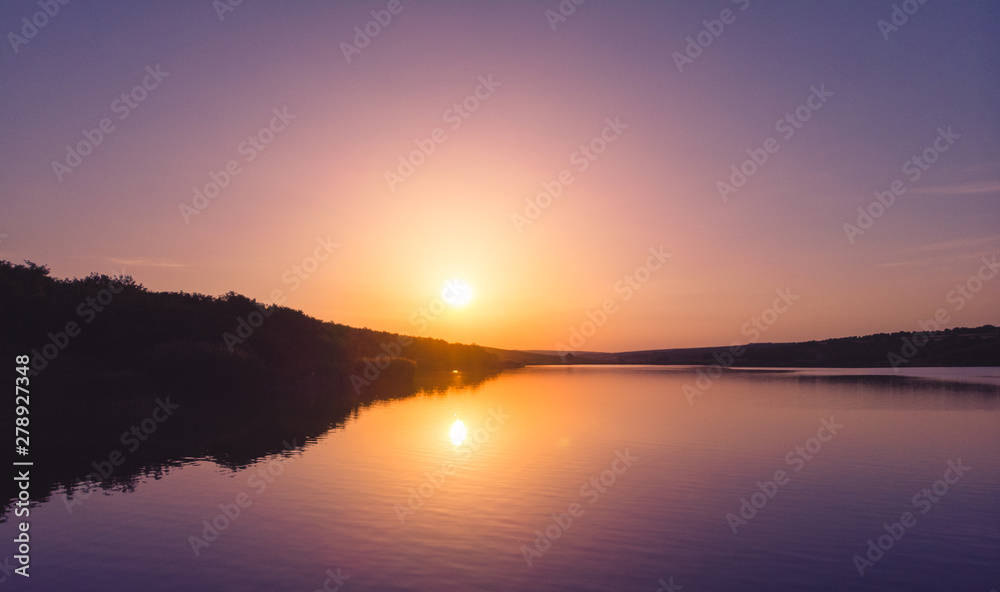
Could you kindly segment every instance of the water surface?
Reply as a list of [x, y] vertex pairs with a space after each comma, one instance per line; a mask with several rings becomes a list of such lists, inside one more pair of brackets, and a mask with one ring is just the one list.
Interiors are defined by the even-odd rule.
[[[653, 592], [672, 582], [686, 590], [963, 590], [989, 592], [1000, 583], [1000, 394], [984, 377], [996, 376], [996, 369], [951, 370], [926, 379], [859, 375], [857, 371], [734, 371], [707, 382], [699, 395], [685, 396], [698, 386], [697, 369], [660, 367], [535, 367], [509, 372], [484, 384], [373, 404], [312, 438], [246, 465], [224, 466], [205, 458], [183, 458], [122, 492], [91, 485], [64, 486], [31, 510], [33, 551], [31, 588], [50, 590], [314, 590], [341, 584], [341, 590], [646, 590]], [[908, 512], [915, 522], [861, 576], [854, 558]], [[0, 533], [9, 542], [17, 527], [9, 512]], [[24, 585], [19, 576], [7, 576], [2, 587]], [[947, 477], [952, 482], [940, 496], [932, 488]], [[949, 473], [949, 463], [970, 468]]]

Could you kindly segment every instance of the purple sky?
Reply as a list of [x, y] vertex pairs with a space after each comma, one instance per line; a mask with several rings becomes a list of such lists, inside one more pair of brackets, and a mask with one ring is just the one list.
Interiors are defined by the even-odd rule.
[[[950, 327], [1000, 322], [1000, 276], [983, 262], [1000, 253], [1000, 3], [984, 0], [798, 2], [718, 1], [584, 2], [561, 21], [559, 2], [270, 2], [247, 0], [219, 16], [216, 2], [9, 1], [0, 6], [0, 188], [0, 258], [48, 264], [57, 277], [124, 271], [151, 289], [221, 294], [232, 289], [263, 301], [274, 299], [324, 320], [501, 347], [552, 349], [585, 332], [579, 349], [619, 350], [811, 339], [911, 329], [945, 309]], [[440, 306], [441, 288], [458, 277], [474, 292], [466, 307]], [[365, 26], [379, 34], [345, 59], [345, 48]], [[893, 190], [898, 192], [886, 210], [874, 194]], [[878, 215], [870, 224], [858, 220], [858, 207]], [[795, 297], [775, 308], [778, 289]], [[753, 318], [772, 319], [755, 335]], [[91, 152], [77, 161], [67, 146]], [[734, 166], [752, 173], [732, 180]]]

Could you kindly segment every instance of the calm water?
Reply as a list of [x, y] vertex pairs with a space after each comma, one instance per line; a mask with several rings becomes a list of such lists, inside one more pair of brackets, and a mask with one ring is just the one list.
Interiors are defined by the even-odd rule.
[[[963, 369], [977, 384], [950, 383], [944, 374], [929, 380], [844, 376], [844, 372], [733, 372], [715, 380], [689, 403], [683, 386], [696, 386], [696, 370], [655, 367], [539, 367], [513, 371], [476, 387], [385, 402], [361, 410], [344, 424], [289, 451], [233, 471], [206, 460], [187, 460], [125, 492], [98, 489], [68, 510], [64, 488], [31, 511], [33, 554], [29, 587], [22, 577], [7, 576], [0, 589], [132, 591], [223, 590], [271, 591], [356, 590], [633, 590], [654, 592], [671, 582], [686, 592], [744, 590], [952, 590], [987, 592], [1000, 587], [1000, 398], [995, 369]], [[865, 557], [869, 538], [877, 543], [887, 546], [860, 574], [853, 556]], [[16, 526], [12, 520], [0, 524], [4, 553], [9, 556]], [[205, 520], [221, 528], [206, 533]]]

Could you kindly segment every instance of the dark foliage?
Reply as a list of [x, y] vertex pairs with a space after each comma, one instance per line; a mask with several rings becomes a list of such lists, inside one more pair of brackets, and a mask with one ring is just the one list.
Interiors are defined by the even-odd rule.
[[299, 397], [336, 396], [354, 392], [349, 377], [367, 359], [396, 358], [379, 380], [411, 381], [415, 371], [454, 370], [484, 372], [501, 368], [498, 354], [476, 345], [452, 344], [439, 339], [415, 338], [319, 321], [291, 308], [264, 305], [232, 291], [221, 298], [181, 292], [151, 292], [127, 276], [91, 275], [83, 279], [61, 280], [50, 277], [48, 268], [30, 262], [20, 265], [0, 260], [0, 305], [7, 314], [0, 345], [5, 360], [30, 352], [32, 372], [45, 377], [61, 407], [99, 408], [104, 405], [127, 405], [130, 398], [147, 400], [141, 393], [174, 392], [180, 388], [207, 403], [233, 404], [231, 392], [239, 392], [241, 402], [264, 402]]

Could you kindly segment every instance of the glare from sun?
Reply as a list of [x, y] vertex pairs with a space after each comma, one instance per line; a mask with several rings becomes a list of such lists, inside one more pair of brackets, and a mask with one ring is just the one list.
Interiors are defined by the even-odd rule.
[[453, 444], [457, 446], [463, 442], [466, 437], [467, 433], [466, 427], [460, 419], [456, 419], [450, 430], [450, 438]]
[[441, 298], [450, 305], [456, 307], [461, 307], [467, 305], [471, 300], [473, 296], [473, 292], [471, 286], [461, 279], [456, 278], [447, 281], [441, 293]]

